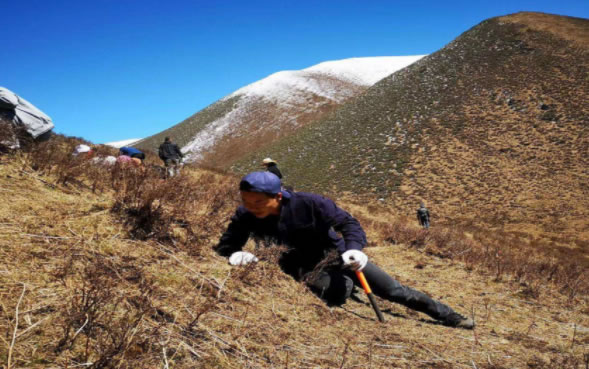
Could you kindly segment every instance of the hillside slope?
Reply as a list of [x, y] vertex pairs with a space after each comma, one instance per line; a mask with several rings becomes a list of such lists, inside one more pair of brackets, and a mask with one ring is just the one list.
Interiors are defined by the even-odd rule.
[[214, 167], [225, 167], [245, 154], [265, 146], [282, 137], [288, 136], [311, 121], [318, 119], [351, 98], [358, 95], [379, 80], [423, 57], [421, 56], [405, 56], [403, 57], [384, 57], [356, 58], [325, 62], [302, 70], [278, 72], [238, 90], [176, 125], [136, 144], [139, 148], [155, 151], [166, 135], [170, 136], [179, 144], [190, 162], [199, 162]]
[[318, 123], [310, 126], [264, 150], [254, 153], [232, 168], [241, 174], [254, 168], [250, 163], [261, 157], [270, 156], [278, 161], [288, 183], [300, 189], [319, 191], [344, 191], [356, 195], [381, 198], [394, 205], [403, 214], [412, 216], [420, 201], [425, 201], [434, 213], [434, 222], [475, 222], [493, 227], [507, 226], [510, 231], [525, 231], [532, 234], [543, 231], [566, 242], [585, 240], [575, 246], [587, 249], [589, 237], [589, 172], [589, 24], [589, 20], [534, 13], [520, 13], [513, 15], [490, 19], [474, 27], [437, 52], [386, 78]]
[[[556, 278], [529, 275], [516, 281], [509, 274], [481, 269], [474, 259], [464, 263], [451, 258], [434, 256], [424, 248], [415, 248], [409, 243], [390, 244], [378, 229], [395, 224], [396, 231], [408, 232], [419, 238], [426, 233], [405, 226], [384, 208], [343, 203], [344, 207], [360, 219], [371, 241], [366, 254], [403, 283], [427, 292], [476, 319], [478, 326], [474, 332], [444, 327], [425, 317], [393, 303], [378, 300], [387, 322], [379, 324], [362, 291], [341, 308], [329, 308], [302, 285], [283, 274], [276, 265], [275, 254], [255, 250], [262, 262], [247, 268], [231, 267], [211, 250], [236, 202], [232, 195], [237, 178], [228, 178], [202, 171], [186, 171], [180, 181], [162, 181], [135, 173], [110, 190], [94, 193], [81, 182], [56, 183], [54, 175], [32, 170], [30, 158], [21, 155], [14, 157], [0, 156], [0, 262], [0, 330], [4, 344], [0, 346], [0, 362], [8, 368], [88, 367], [93, 368], [376, 368], [535, 368], [570, 369], [584, 367], [589, 336], [587, 278], [578, 273], [576, 283], [585, 287], [567, 296], [558, 291], [572, 291], [556, 284]], [[131, 236], [133, 221], [155, 196], [152, 226], [168, 212], [178, 217], [165, 231], [173, 238], [157, 239], [157, 231], [139, 238]], [[116, 170], [106, 170], [97, 180], [121, 175]], [[190, 230], [199, 233], [197, 238], [187, 239]], [[446, 233], [433, 229], [430, 234], [441, 237]], [[548, 259], [539, 259], [548, 268]]]

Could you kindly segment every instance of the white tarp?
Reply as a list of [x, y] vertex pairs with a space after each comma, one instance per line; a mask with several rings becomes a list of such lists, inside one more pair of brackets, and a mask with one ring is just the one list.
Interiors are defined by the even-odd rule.
[[91, 151], [91, 147], [88, 147], [90, 146], [83, 144], [81, 144], [77, 146], [76, 147], [73, 154], [73, 155], [77, 155], [82, 153], [86, 153]]
[[3, 87], [0, 87], [0, 111], [10, 111], [13, 115], [13, 123], [22, 126], [34, 139], [48, 132], [54, 128], [54, 125], [50, 117], [45, 114], [29, 102], [11, 91]]

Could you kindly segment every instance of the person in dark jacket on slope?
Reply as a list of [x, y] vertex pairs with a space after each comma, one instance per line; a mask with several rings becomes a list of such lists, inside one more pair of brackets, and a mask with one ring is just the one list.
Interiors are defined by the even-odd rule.
[[428, 209], [426, 208], [424, 203], [421, 203], [419, 208], [417, 210], [417, 217], [420, 224], [423, 228], [428, 229], [430, 225], [430, 215]]
[[280, 180], [283, 177], [279, 169], [278, 169], [276, 161], [275, 161], [270, 158], [264, 158], [262, 162], [262, 166], [264, 166], [268, 172], [270, 172], [276, 175]]
[[[280, 179], [274, 174], [267, 172], [254, 172], [244, 176], [239, 185], [243, 205], [238, 207], [227, 229], [214, 249], [219, 255], [228, 257], [231, 265], [244, 265], [259, 261], [254, 254], [241, 250], [252, 233], [254, 237], [269, 238], [278, 244], [286, 245], [288, 249], [282, 256], [279, 262], [282, 269], [297, 280], [305, 280], [311, 289], [330, 304], [336, 305], [343, 304], [352, 293], [354, 285], [360, 286], [354, 271], [362, 270], [375, 295], [403, 305], [426, 314], [448, 326], [470, 329], [474, 327], [474, 321], [459, 314], [449, 307], [418, 291], [402, 285], [374, 264], [368, 261], [368, 257], [361, 251], [367, 242], [365, 234], [359, 222], [347, 212], [340, 208], [331, 200], [315, 194], [287, 191], [282, 188]], [[341, 259], [339, 264], [321, 271], [318, 276], [310, 280], [305, 278], [332, 250], [336, 250]], [[336, 232], [342, 233], [342, 239]]]
[[172, 177], [179, 173], [179, 166], [182, 160], [183, 156], [181, 151], [178, 146], [171, 141], [170, 137], [165, 137], [164, 141], [159, 147], [158, 153], [161, 160], [164, 161], [164, 164], [167, 169], [167, 176]]

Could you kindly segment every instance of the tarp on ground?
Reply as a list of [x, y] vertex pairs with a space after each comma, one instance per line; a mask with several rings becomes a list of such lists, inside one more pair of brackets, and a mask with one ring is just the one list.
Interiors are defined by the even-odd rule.
[[0, 111], [4, 112], [8, 112], [12, 119], [12, 121], [15, 125], [22, 126], [34, 139], [48, 132], [54, 128], [54, 125], [50, 117], [48, 116], [29, 102], [6, 88], [0, 86]]

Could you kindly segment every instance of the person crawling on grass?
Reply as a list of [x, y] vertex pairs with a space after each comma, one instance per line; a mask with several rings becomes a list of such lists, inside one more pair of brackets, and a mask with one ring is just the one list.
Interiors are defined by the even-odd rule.
[[[282, 188], [280, 178], [269, 172], [254, 172], [243, 177], [239, 185], [242, 202], [231, 219], [230, 223], [214, 249], [219, 255], [228, 257], [231, 265], [244, 265], [258, 261], [256, 256], [242, 249], [251, 234], [257, 237], [273, 239], [276, 244], [286, 245], [287, 249], [280, 258], [279, 264], [283, 271], [300, 281], [305, 281], [312, 291], [316, 293], [330, 305], [341, 305], [352, 294], [354, 285], [361, 286], [354, 272], [361, 269], [376, 296], [424, 313], [448, 326], [470, 329], [474, 328], [474, 321], [457, 313], [448, 306], [429, 297], [423, 293], [402, 285], [374, 264], [370, 262], [362, 250], [367, 243], [365, 233], [358, 221], [347, 212], [340, 208], [331, 200], [316, 194], [286, 191]], [[338, 262], [316, 273], [316, 268], [334, 249], [338, 254]], [[310, 279], [305, 277], [313, 273], [318, 275]], [[336, 232], [342, 233], [342, 238]]]

